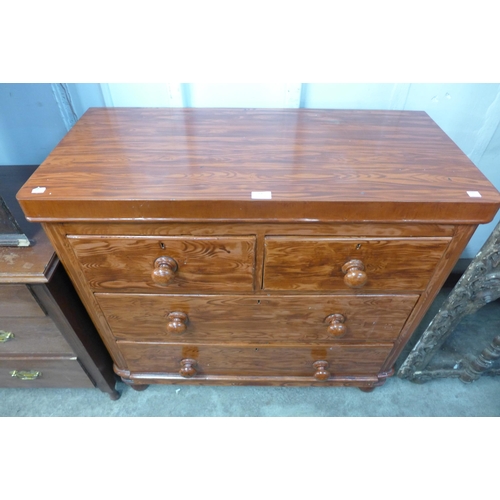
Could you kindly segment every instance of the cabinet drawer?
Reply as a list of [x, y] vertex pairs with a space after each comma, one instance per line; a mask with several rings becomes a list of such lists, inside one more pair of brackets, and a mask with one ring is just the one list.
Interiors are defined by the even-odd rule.
[[[354, 288], [370, 291], [421, 291], [425, 289], [439, 261], [450, 242], [450, 238], [363, 239], [351, 238], [301, 238], [276, 236], [265, 238], [264, 280], [263, 289], [271, 290], [326, 291], [347, 290]], [[361, 267], [355, 267], [360, 261]]]
[[96, 298], [115, 337], [122, 340], [185, 342], [216, 342], [287, 343], [316, 343], [374, 341], [394, 341], [418, 299], [418, 295], [404, 296], [353, 296], [349, 295], [327, 296], [228, 296], [218, 295], [206, 296], [97, 294]]
[[31, 293], [28, 287], [24, 285], [16, 285], [2, 284], [0, 287], [0, 317], [41, 317], [45, 316], [45, 312], [41, 308]]
[[255, 236], [229, 237], [92, 237], [68, 236], [68, 240], [73, 248], [91, 288], [95, 291], [118, 290], [132, 292], [148, 292], [203, 291], [213, 290], [226, 291], [250, 291], [254, 289]]
[[0, 356], [9, 355], [45, 355], [54, 354], [71, 356], [73, 352], [71, 348], [56, 326], [50, 318], [45, 317], [43, 318], [0, 318]]
[[376, 375], [394, 345], [390, 344], [380, 344], [368, 347], [361, 345], [346, 345], [303, 347], [285, 347], [254, 345], [237, 346], [160, 344], [144, 343], [118, 342], [119, 347], [125, 358], [130, 371], [135, 373], [150, 372], [169, 373], [176, 374], [182, 369], [188, 368], [185, 360], [194, 360], [190, 365], [195, 371], [194, 378], [198, 375], [267, 376], [286, 376], [309, 377], [313, 382], [316, 369], [313, 365], [317, 361], [326, 361], [331, 375]]
[[[32, 388], [73, 387], [90, 388], [95, 386], [85, 373], [76, 359], [67, 358], [57, 359], [25, 359], [21, 358], [17, 359], [4, 359], [0, 358], [0, 387], [17, 388]], [[13, 371], [21, 372], [30, 372], [29, 376], [34, 377], [38, 371], [38, 376], [31, 380], [22, 380], [11, 375]], [[18, 373], [21, 377], [23, 373]]]

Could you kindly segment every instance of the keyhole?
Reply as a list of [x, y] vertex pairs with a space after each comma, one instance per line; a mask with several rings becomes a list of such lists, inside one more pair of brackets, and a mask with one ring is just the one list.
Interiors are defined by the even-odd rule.
[[163, 242], [160, 242], [160, 247], [163, 251], [165, 248], [165, 246]]
[[357, 250], [359, 250], [361, 248], [361, 244], [357, 244], [356, 249]]

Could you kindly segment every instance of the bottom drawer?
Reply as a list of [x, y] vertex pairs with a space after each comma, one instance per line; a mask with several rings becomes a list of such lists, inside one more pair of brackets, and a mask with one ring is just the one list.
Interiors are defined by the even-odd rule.
[[[78, 362], [75, 358], [49, 359], [32, 359], [19, 358], [17, 359], [0, 359], [0, 387], [13, 388], [69, 388], [73, 387], [84, 388], [91, 388], [95, 386], [83, 370]], [[11, 372], [17, 372], [17, 376], [13, 376]]]
[[377, 375], [394, 344], [358, 345], [343, 345], [306, 347], [296, 346], [281, 347], [273, 345], [247, 345], [243, 346], [213, 345], [190, 345], [117, 342], [131, 373], [160, 373], [179, 374], [187, 378], [195, 378], [199, 376], [234, 376], [309, 377], [313, 380], [325, 380], [331, 377], [349, 375]]

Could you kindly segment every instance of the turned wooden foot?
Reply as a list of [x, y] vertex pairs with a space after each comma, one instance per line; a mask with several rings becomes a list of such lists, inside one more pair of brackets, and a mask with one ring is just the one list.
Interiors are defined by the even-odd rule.
[[108, 393], [109, 396], [111, 400], [115, 401], [119, 399], [121, 395], [121, 393], [115, 390], [112, 392]]
[[122, 381], [130, 387], [136, 391], [142, 391], [146, 390], [149, 386], [149, 384], [138, 384], [131, 380], [126, 378], [122, 377]]
[[376, 388], [373, 386], [371, 387], [359, 387], [360, 390], [367, 393], [371, 392]]
[[131, 384], [130, 387], [136, 391], [142, 391], [146, 390], [149, 386], [149, 384]]

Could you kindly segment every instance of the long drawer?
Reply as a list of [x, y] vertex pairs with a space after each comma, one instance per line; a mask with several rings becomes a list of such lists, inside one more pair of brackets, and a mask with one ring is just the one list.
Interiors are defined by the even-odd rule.
[[208, 342], [305, 343], [361, 342], [394, 341], [418, 299], [418, 295], [370, 296], [306, 296], [234, 296], [214, 295], [196, 296], [174, 295], [152, 295], [94, 294], [116, 339], [133, 341]]
[[49, 317], [37, 318], [14, 318], [4, 317], [0, 319], [0, 356], [8, 356], [15, 355], [22, 356], [31, 355], [35, 353], [38, 355], [72, 355], [73, 351], [54, 323]]
[[131, 237], [126, 236], [116, 237], [100, 236], [86, 237], [70, 235], [68, 239], [79, 261], [83, 272], [92, 290], [97, 291], [115, 291], [160, 293], [199, 292], [212, 290], [238, 292], [254, 290], [255, 248], [255, 236], [213, 237], [184, 236], [180, 237]]
[[0, 387], [17, 388], [32, 388], [69, 387], [92, 388], [94, 386], [78, 362], [75, 358], [46, 359], [42, 358], [38, 359], [34, 358], [26, 359], [21, 358], [17, 359], [0, 359]]
[[346, 291], [352, 288], [361, 288], [367, 291], [421, 291], [425, 289], [438, 263], [451, 240], [450, 238], [400, 238], [396, 239], [307, 237], [270, 236], [265, 238], [264, 279], [263, 289], [268, 290], [327, 291]]
[[[129, 370], [134, 373], [178, 373], [186, 378], [191, 378], [200, 375], [258, 376], [284, 377], [288, 376], [305, 377], [315, 380], [323, 380], [336, 375], [377, 375], [394, 344], [379, 344], [368, 347], [364, 345], [344, 345], [305, 347], [294, 346], [282, 347], [274, 345], [191, 345], [151, 343], [138, 343], [121, 341], [117, 344], [126, 361]], [[323, 374], [326, 370], [328, 377]]]

